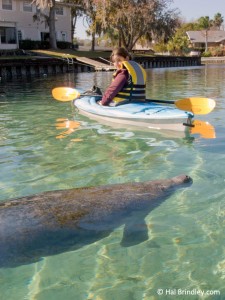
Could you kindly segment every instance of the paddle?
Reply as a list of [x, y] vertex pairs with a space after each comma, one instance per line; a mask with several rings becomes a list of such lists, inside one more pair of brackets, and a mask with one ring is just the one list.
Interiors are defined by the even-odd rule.
[[[178, 109], [186, 111], [189, 111], [195, 114], [207, 114], [211, 112], [214, 108], [216, 103], [213, 99], [201, 97], [189, 97], [191, 98], [178, 99], [180, 100], [172, 101], [162, 100], [146, 99], [146, 102], [150, 102], [166, 104], [174, 104]], [[97, 95], [90, 95], [80, 94], [78, 90], [72, 88], [66, 87], [57, 87], [52, 90], [52, 94], [55, 99], [61, 101], [71, 101], [76, 99], [81, 96], [99, 96]]]

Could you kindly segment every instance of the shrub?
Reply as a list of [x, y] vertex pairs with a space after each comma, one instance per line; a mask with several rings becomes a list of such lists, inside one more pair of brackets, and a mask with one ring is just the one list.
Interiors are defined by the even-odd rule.
[[211, 49], [212, 56], [224, 56], [224, 52], [222, 48], [219, 47]]
[[202, 57], [211, 57], [212, 55], [213, 54], [209, 51], [206, 51], [202, 53]]
[[19, 43], [19, 48], [22, 49], [27, 50], [44, 49], [49, 49], [49, 42], [47, 41], [36, 41], [28, 39], [24, 39], [26, 40], [21, 40]]
[[57, 47], [61, 49], [68, 49], [72, 48], [72, 43], [63, 41], [58, 41], [57, 43]]
[[[19, 43], [19, 47], [20, 49], [29, 50], [45, 49], [49, 49], [50, 47], [49, 41], [39, 41], [35, 40], [25, 39], [26, 40], [21, 40]], [[61, 41], [57, 41], [57, 47], [60, 49], [78, 49], [78, 45], [73, 45], [72, 43], [68, 42]]]

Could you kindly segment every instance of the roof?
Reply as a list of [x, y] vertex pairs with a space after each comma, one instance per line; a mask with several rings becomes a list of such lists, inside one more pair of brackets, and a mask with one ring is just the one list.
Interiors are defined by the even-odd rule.
[[[208, 35], [208, 42], [214, 43], [218, 43], [223, 41], [224, 39], [225, 41], [225, 31], [221, 30], [209, 30], [207, 31]], [[188, 36], [189, 40], [190, 40], [194, 43], [204, 43], [205, 41], [205, 37], [206, 31], [204, 30], [200, 30], [202, 31], [188, 31], [186, 32]]]

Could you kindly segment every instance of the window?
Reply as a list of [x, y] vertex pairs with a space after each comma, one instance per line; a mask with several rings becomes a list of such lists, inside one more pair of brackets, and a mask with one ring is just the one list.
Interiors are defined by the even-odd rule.
[[61, 35], [62, 33], [62, 41], [66, 41], [67, 39], [66, 40], [67, 37], [66, 32], [62, 32]]
[[2, 9], [7, 10], [12, 10], [12, 0], [2, 0]]
[[41, 32], [41, 41], [49, 41], [49, 33], [47, 32]]
[[61, 6], [56, 6], [55, 11], [56, 15], [64, 15], [63, 11], [63, 7]]
[[0, 27], [0, 42], [3, 44], [16, 44], [16, 31], [14, 27]]
[[23, 1], [23, 11], [30, 12], [32, 12], [32, 6], [31, 1], [27, 0]]
[[19, 29], [17, 33], [18, 37], [18, 41], [22, 41], [22, 31], [20, 30]]

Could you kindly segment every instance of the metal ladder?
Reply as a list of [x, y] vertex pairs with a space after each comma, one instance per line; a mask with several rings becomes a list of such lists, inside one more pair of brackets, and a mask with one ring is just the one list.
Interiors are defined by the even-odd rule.
[[70, 55], [68, 54], [63, 54], [63, 56], [66, 56], [62, 59], [66, 61], [67, 61], [68, 67], [68, 71], [73, 71], [74, 59], [71, 57], [67, 57]]

